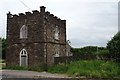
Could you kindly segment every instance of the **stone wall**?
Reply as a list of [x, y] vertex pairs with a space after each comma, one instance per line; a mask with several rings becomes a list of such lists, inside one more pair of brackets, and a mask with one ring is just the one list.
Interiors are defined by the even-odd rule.
[[29, 66], [38, 65], [40, 65], [44, 63], [44, 54], [43, 56], [44, 52], [44, 46], [43, 48], [44, 44], [45, 43], [30, 43], [26, 44], [15, 44], [11, 45], [8, 49], [7, 47], [7, 52], [10, 52], [8, 53], [7, 54], [6, 59], [7, 59], [6, 63], [7, 61], [7, 66], [10, 66], [19, 65], [20, 61], [20, 53], [22, 49], [26, 49], [26, 50], [28, 54], [27, 53], [28, 57], [28, 62]]
[[[54, 57], [62, 57], [66, 56], [65, 52], [66, 54], [66, 48], [65, 44], [60, 44], [62, 45], [58, 44], [48, 43], [47, 46], [47, 64], [49, 65], [54, 64], [55, 61], [53, 60], [55, 60]], [[58, 56], [55, 55], [58, 53]]]
[[[20, 61], [20, 57], [19, 57], [21, 49], [26, 49], [26, 50], [28, 54], [28, 64], [29, 66], [43, 64], [45, 63], [49, 64], [53, 64], [54, 62], [54, 56], [56, 53], [55, 49], [60, 50], [58, 51], [61, 57], [62, 56], [66, 56], [66, 20], [62, 20], [55, 16], [49, 12], [45, 12], [45, 8], [43, 5], [40, 9], [40, 12], [36, 10], [35, 10], [32, 12], [19, 13], [19, 15], [13, 15], [9, 12], [7, 15], [7, 44], [6, 61], [8, 66], [11, 65], [9, 66], [15, 65], [19, 65]], [[20, 36], [20, 30], [23, 25], [27, 26], [27, 38], [25, 39], [21, 39]], [[59, 34], [59, 38], [57, 41], [55, 38], [55, 30], [56, 26], [58, 26]]]

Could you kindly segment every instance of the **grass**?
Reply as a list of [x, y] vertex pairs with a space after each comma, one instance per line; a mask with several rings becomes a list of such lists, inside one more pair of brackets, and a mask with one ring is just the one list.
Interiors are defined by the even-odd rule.
[[48, 71], [52, 73], [64, 73], [70, 75], [68, 76], [77, 77], [83, 76], [93, 78], [107, 78], [120, 77], [120, 64], [110, 61], [107, 62], [103, 61], [93, 60], [95, 61], [91, 60], [93, 61], [87, 61], [83, 60], [85, 61], [80, 61], [72, 62], [69, 64], [62, 64], [56, 65], [49, 67]]
[[1, 71], [2, 67], [5, 67], [6, 63], [5, 65], [5, 60], [0, 59], [0, 69]]
[[[92, 61], [88, 60], [90, 61], [84, 60], [80, 60], [82, 61], [78, 61], [72, 62], [68, 64], [61, 64], [50, 66], [48, 68], [48, 72], [53, 73], [67, 74], [68, 76], [75, 77], [79, 77], [83, 76], [89, 78], [116, 78], [114, 77], [120, 78], [120, 63], [118, 63], [110, 61], [104, 62], [106, 61], [98, 60], [90, 60]], [[18, 70], [23, 70], [36, 71], [40, 72], [45, 70], [44, 67], [45, 66], [39, 66], [41, 65], [34, 67], [26, 67], [14, 66], [6, 67], [4, 68], [3, 66], [3, 69], [7, 69]]]
[[44, 68], [43, 67], [39, 65], [35, 67], [28, 67], [16, 65], [17, 66], [11, 66], [5, 67], [7, 66], [2, 67], [2, 69], [6, 69], [15, 70], [22, 70], [35, 71], [40, 72], [44, 71]]

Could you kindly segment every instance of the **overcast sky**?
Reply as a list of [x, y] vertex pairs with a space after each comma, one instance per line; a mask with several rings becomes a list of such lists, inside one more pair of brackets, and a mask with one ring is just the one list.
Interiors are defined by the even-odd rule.
[[[57, 16], [62, 19], [66, 19], [67, 21], [67, 26], [66, 24], [67, 30], [67, 40], [70, 40], [71, 42], [72, 47], [76, 47], [93, 46], [101, 46], [105, 47], [107, 42], [117, 33], [118, 29], [118, 1], [120, 0], [1, 0], [0, 3], [0, 37], [5, 37], [6, 31], [6, 14], [9, 11], [13, 14], [23, 13], [28, 11], [35, 10], [39, 10], [40, 5], [41, 6], [45, 6], [46, 7], [46, 11], [48, 11], [56, 16]], [[26, 7], [23, 3], [27, 5], [29, 7]]]

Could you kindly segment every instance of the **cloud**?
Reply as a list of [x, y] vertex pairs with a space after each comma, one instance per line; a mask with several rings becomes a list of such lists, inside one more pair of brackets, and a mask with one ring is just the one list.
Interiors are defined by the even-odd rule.
[[[75, 21], [72, 26], [68, 29], [69, 30], [67, 31], [72, 33], [68, 33], [69, 37], [69, 38], [71, 41], [74, 47], [79, 47], [87, 45], [91, 45], [106, 46], [106, 44], [117, 31], [118, 24], [117, 23], [117, 3], [101, 3], [97, 2], [97, 4], [94, 4], [94, 2], [92, 3], [88, 3], [86, 4], [86, 8], [82, 8], [85, 9], [87, 9], [81, 13], [81, 9], [80, 11], [75, 11], [78, 13], [76, 14], [81, 14], [79, 15], [75, 15], [80, 17], [73, 18], [74, 20], [72, 21]], [[70, 35], [74, 35], [75, 36], [70, 36]], [[81, 20], [78, 20], [79, 19]], [[75, 40], [76, 39], [78, 40]]]

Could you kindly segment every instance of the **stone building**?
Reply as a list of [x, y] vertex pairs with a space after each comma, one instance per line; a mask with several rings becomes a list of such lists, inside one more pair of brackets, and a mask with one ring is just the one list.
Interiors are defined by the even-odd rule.
[[7, 45], [6, 62], [7, 66], [13, 66], [17, 65], [24, 66], [34, 66], [41, 65], [45, 64], [50, 65], [54, 64], [54, 57], [60, 57], [69, 55], [67, 53], [69, 49], [66, 49], [67, 44], [66, 43], [66, 20], [62, 20], [54, 15], [47, 11], [45, 11], [45, 7], [43, 6], [40, 7], [40, 12], [36, 10], [32, 11], [32, 13], [30, 12], [25, 12], [25, 14], [21, 13], [18, 14], [20, 15], [13, 15], [9, 12], [7, 15]]

